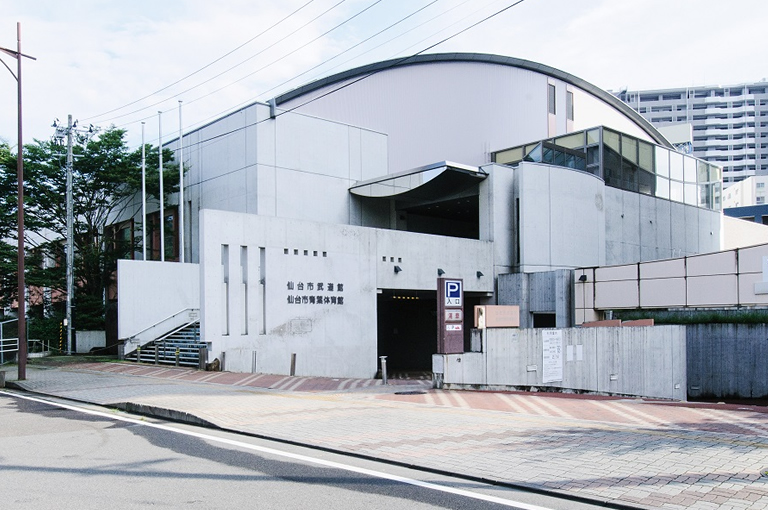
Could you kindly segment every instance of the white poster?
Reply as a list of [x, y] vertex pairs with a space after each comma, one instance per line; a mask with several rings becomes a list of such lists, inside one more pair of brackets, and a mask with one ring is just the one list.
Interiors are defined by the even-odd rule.
[[555, 382], [563, 380], [563, 349], [562, 344], [563, 342], [561, 330], [542, 330], [543, 347], [542, 352], [543, 356], [542, 363], [542, 383], [548, 383]]

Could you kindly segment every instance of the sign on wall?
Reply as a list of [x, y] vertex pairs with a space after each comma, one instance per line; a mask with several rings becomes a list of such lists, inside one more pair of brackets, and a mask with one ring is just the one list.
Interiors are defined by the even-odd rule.
[[542, 330], [542, 383], [558, 382], [563, 380], [563, 365], [562, 344], [563, 342], [561, 330]]
[[463, 280], [457, 279], [438, 278], [437, 287], [438, 296], [442, 296], [438, 301], [437, 317], [438, 321], [437, 353], [444, 354], [464, 353], [464, 331], [463, 324], [464, 320], [463, 305]]
[[463, 280], [445, 280], [445, 289], [444, 291], [445, 307], [452, 307], [461, 308], [463, 305], [462, 300], [463, 296], [462, 289]]

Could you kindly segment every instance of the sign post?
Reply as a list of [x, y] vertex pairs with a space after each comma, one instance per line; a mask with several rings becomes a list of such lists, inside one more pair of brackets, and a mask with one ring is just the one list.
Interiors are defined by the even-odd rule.
[[464, 352], [464, 320], [463, 279], [438, 278], [438, 308], [437, 313], [438, 331], [437, 354], [455, 354]]

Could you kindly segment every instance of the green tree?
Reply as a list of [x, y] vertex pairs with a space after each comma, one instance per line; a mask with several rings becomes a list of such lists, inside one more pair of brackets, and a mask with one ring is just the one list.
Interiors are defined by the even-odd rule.
[[[135, 215], [133, 196], [141, 190], [141, 149], [130, 152], [125, 141], [125, 131], [113, 127], [88, 140], [79, 140], [73, 147], [73, 204], [75, 303], [76, 311], [73, 323], [77, 329], [103, 329], [105, 293], [114, 282], [117, 260], [140, 248], [130, 235], [127, 240], [117, 236], [109, 224]], [[29, 287], [47, 287], [62, 301], [66, 291], [65, 251], [66, 227], [66, 147], [47, 141], [36, 140], [34, 144], [26, 145], [24, 154], [26, 251], [27, 280]], [[4, 200], [0, 202], [0, 234], [6, 239], [15, 239], [17, 189], [10, 187], [16, 178], [16, 158], [6, 146], [0, 148], [0, 191]], [[147, 144], [146, 149], [148, 196], [158, 198], [159, 182], [157, 166], [159, 148]], [[178, 167], [172, 163], [173, 151], [164, 150], [164, 192], [168, 195], [178, 190]], [[0, 269], [9, 280], [15, 279], [15, 245], [0, 246]], [[8, 285], [3, 280], [4, 300], [15, 299], [16, 284]], [[46, 296], [38, 296], [37, 303]]]

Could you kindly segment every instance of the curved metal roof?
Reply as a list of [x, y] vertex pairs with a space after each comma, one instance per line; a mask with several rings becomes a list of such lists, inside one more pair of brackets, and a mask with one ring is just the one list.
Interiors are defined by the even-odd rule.
[[371, 75], [394, 68], [431, 63], [462, 62], [484, 63], [511, 66], [544, 74], [573, 85], [597, 97], [617, 109], [642, 127], [655, 142], [666, 147], [672, 147], [668, 140], [649, 122], [638, 113], [619, 99], [606, 91], [582, 79], [568, 73], [546, 65], [527, 60], [493, 54], [471, 53], [441, 53], [439, 54], [423, 54], [369, 64], [339, 73], [320, 79], [277, 96], [275, 100], [277, 105], [284, 103], [331, 85], [357, 78], [364, 78]]
[[481, 169], [447, 161], [433, 164], [395, 174], [389, 174], [365, 181], [358, 182], [349, 188], [350, 193], [360, 196], [371, 198], [395, 198], [404, 202], [432, 201], [462, 192], [486, 178], [488, 174]]

